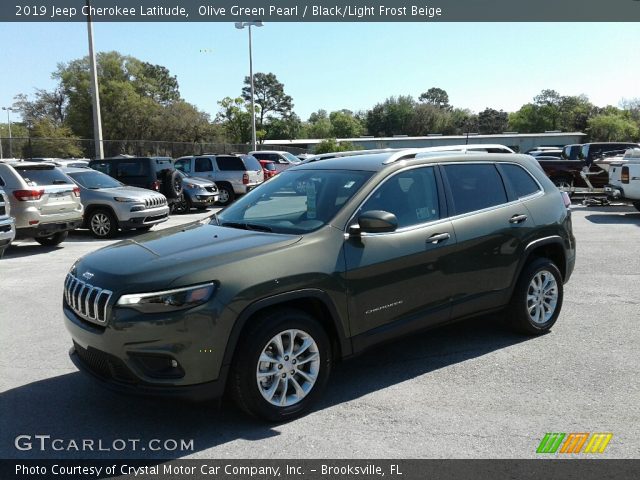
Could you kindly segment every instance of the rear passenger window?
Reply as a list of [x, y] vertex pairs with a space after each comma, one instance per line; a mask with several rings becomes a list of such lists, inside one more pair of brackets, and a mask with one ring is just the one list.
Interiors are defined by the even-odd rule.
[[120, 162], [117, 167], [117, 177], [134, 177], [147, 176], [149, 172], [147, 164], [142, 162]]
[[231, 157], [217, 156], [216, 160], [218, 167], [221, 171], [244, 171], [245, 167], [243, 163], [241, 158], [237, 157]]
[[515, 193], [518, 198], [524, 197], [540, 191], [539, 185], [525, 169], [517, 165], [511, 164], [501, 164], [501, 169], [505, 174]]
[[191, 164], [190, 159], [185, 159], [181, 160], [177, 160], [175, 164], [175, 168], [185, 173], [191, 173]]
[[455, 215], [458, 215], [499, 205], [507, 202], [507, 197], [504, 185], [496, 167], [492, 164], [468, 164], [464, 165], [444, 165], [444, 169], [453, 198]]
[[213, 170], [211, 160], [208, 158], [196, 158], [195, 161], [194, 168], [195, 172], [209, 172]]

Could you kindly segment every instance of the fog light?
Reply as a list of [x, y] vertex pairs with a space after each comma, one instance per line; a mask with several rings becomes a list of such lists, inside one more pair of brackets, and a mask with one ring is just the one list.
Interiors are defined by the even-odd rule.
[[131, 355], [140, 369], [149, 377], [161, 379], [180, 378], [184, 377], [185, 373], [177, 360], [169, 356], [158, 354], [135, 353]]

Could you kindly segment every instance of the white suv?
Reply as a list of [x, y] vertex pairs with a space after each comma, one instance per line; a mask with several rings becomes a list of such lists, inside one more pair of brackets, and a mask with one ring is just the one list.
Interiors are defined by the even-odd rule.
[[40, 162], [18, 161], [0, 163], [0, 187], [6, 192], [5, 196], [11, 207], [11, 214], [15, 218], [16, 238], [34, 238], [38, 243], [48, 246], [58, 245], [66, 239], [69, 231], [81, 226], [82, 222], [83, 209], [80, 199], [80, 190], [61, 170], [50, 163]]

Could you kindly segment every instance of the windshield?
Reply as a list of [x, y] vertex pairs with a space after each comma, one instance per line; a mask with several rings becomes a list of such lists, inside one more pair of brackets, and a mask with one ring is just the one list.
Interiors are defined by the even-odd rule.
[[87, 171], [85, 172], [74, 172], [68, 174], [73, 180], [81, 186], [87, 189], [114, 188], [123, 186], [123, 184], [107, 175], [97, 171]]
[[327, 224], [364, 184], [371, 177], [372, 172], [341, 170], [298, 170], [296, 171], [285, 171], [249, 193], [221, 212], [217, 218], [219, 225], [235, 228], [282, 233], [300, 234], [315, 230]]
[[282, 152], [282, 155], [288, 160], [292, 163], [297, 164], [301, 163], [301, 160], [292, 154], [288, 152]]

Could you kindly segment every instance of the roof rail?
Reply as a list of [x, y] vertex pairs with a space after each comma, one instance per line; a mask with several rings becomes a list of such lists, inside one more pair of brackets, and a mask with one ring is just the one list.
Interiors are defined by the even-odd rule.
[[484, 147], [489, 148], [494, 148], [498, 147], [503, 149], [505, 153], [514, 153], [511, 149], [502, 145], [494, 144], [462, 144], [458, 145], [447, 145], [426, 147], [400, 150], [394, 153], [387, 158], [382, 164], [389, 164], [401, 160], [411, 159], [422, 153], [443, 153], [441, 154], [450, 153], [456, 154], [454, 153], [464, 154], [480, 150]]

